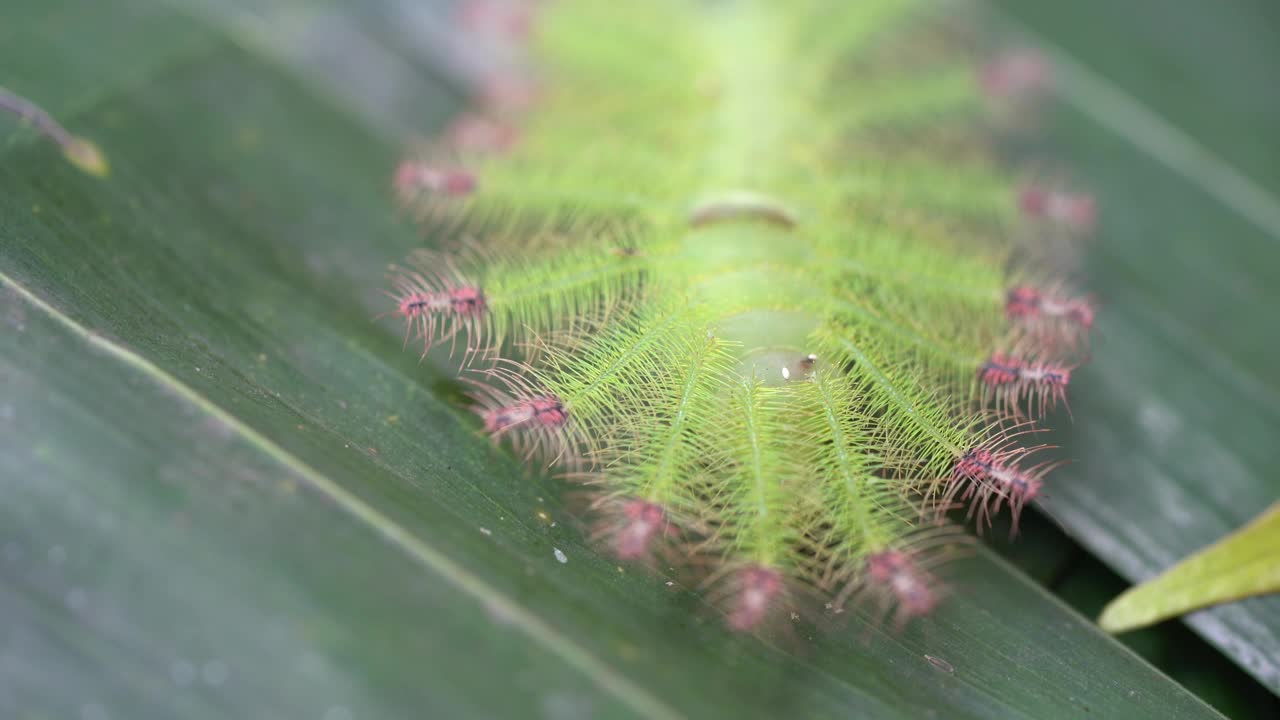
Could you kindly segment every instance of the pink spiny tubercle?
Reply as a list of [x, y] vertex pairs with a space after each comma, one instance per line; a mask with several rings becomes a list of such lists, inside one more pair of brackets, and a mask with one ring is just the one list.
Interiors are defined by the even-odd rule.
[[867, 580], [875, 594], [882, 598], [881, 606], [893, 606], [894, 626], [900, 630], [910, 619], [930, 613], [939, 602], [934, 580], [914, 562], [909, 554], [898, 550], [884, 550], [869, 555], [865, 562], [865, 571]]
[[508, 115], [529, 110], [537, 102], [538, 91], [534, 80], [517, 71], [505, 71], [491, 74], [485, 79], [480, 89], [481, 100], [486, 108], [500, 115]]
[[1087, 331], [1092, 327], [1095, 316], [1095, 310], [1091, 302], [1084, 298], [1064, 297], [1052, 294], [1030, 286], [1019, 286], [1009, 290], [1006, 297], [1006, 315], [1010, 320], [1023, 322], [1050, 319], [1068, 321]]
[[534, 427], [546, 429], [556, 429], [564, 426], [569, 421], [569, 413], [560, 400], [551, 394], [518, 400], [508, 405], [498, 407], [487, 410], [484, 415], [484, 427], [486, 432], [496, 436], [519, 428]]
[[436, 343], [448, 340], [452, 348], [459, 334], [463, 334], [469, 344], [465, 357], [469, 360], [474, 353], [487, 350], [483, 331], [488, 309], [488, 301], [482, 288], [468, 281], [452, 260], [443, 258], [434, 253], [421, 252], [413, 258], [411, 269], [393, 268], [392, 277], [393, 291], [387, 294], [396, 301], [397, 312], [406, 323], [405, 340], [413, 335], [422, 341], [424, 357]]
[[395, 184], [402, 197], [411, 200], [425, 193], [451, 198], [465, 197], [475, 191], [478, 183], [474, 174], [461, 168], [430, 165], [424, 162], [415, 160], [407, 160], [398, 167], [395, 176]]
[[732, 585], [731, 594], [729, 599], [730, 607], [727, 621], [730, 628], [736, 631], [749, 631], [757, 629], [775, 606], [784, 589], [784, 578], [778, 570], [759, 565], [753, 565], [737, 570], [729, 581]]
[[495, 442], [509, 441], [514, 451], [526, 461], [541, 459], [551, 465], [558, 464], [575, 471], [580, 470], [585, 460], [581, 455], [581, 438], [574, 424], [571, 409], [562, 399], [530, 379], [521, 364], [499, 360], [495, 365], [481, 370], [478, 376], [464, 379], [476, 389], [470, 394], [477, 403], [475, 409], [482, 419], [484, 432]]
[[968, 451], [958, 459], [942, 497], [941, 508], [946, 509], [957, 500], [968, 505], [968, 517], [974, 520], [979, 531], [990, 526], [993, 517], [1005, 507], [1009, 509], [1012, 521], [1011, 534], [1017, 533], [1019, 519], [1024, 506], [1040, 494], [1043, 484], [1043, 477], [1056, 463], [1044, 462], [1028, 468], [1021, 468], [1018, 461], [1045, 447], [1026, 448], [1013, 446], [1009, 440], [997, 439]]
[[507, 123], [476, 112], [464, 112], [451, 124], [446, 132], [446, 139], [449, 146], [460, 153], [502, 153], [512, 148], [518, 139], [518, 131], [514, 126]]
[[1061, 364], [1029, 359], [1002, 352], [996, 352], [978, 368], [978, 377], [984, 387], [984, 393], [989, 402], [994, 401], [997, 410], [1015, 416], [1021, 414], [1023, 401], [1028, 403], [1027, 410], [1032, 417], [1038, 417], [1054, 409], [1058, 404], [1066, 402], [1066, 391], [1070, 381], [1072, 368]]
[[533, 23], [535, 10], [534, 3], [512, 0], [464, 0], [457, 6], [457, 16], [460, 30], [482, 36], [491, 36], [509, 42], [523, 42], [527, 40]]
[[424, 313], [441, 313], [448, 312], [460, 316], [482, 314], [486, 308], [483, 291], [477, 288], [464, 286], [433, 293], [413, 292], [402, 298], [399, 305], [399, 312], [407, 319], [412, 319]]
[[1093, 230], [1097, 221], [1096, 203], [1092, 195], [1081, 193], [1073, 193], [1036, 185], [1028, 185], [1021, 189], [1018, 200], [1019, 205], [1024, 215], [1031, 218], [1045, 221], [1080, 232], [1087, 233]]
[[1005, 299], [1005, 314], [1012, 327], [1025, 333], [1033, 350], [1041, 354], [1052, 354], [1063, 350], [1072, 351], [1087, 345], [1088, 334], [1094, 324], [1096, 308], [1092, 299], [1085, 297], [1071, 297], [1051, 288], [1043, 288], [1022, 284], [1007, 291]]
[[994, 58], [980, 69], [980, 84], [987, 97], [1004, 100], [1022, 101], [1044, 94], [1052, 85], [1052, 69], [1050, 63], [1040, 52], [1025, 48], [1019, 48], [1006, 51]]
[[596, 503], [596, 513], [600, 518], [592, 537], [596, 541], [603, 541], [615, 557], [624, 560], [648, 561], [653, 559], [659, 541], [675, 534], [675, 529], [665, 509], [659, 504], [639, 498], [611, 498], [606, 502]]

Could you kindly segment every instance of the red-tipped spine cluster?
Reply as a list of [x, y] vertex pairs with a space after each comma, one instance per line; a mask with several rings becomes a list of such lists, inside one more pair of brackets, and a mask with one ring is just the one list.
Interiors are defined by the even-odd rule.
[[664, 507], [652, 501], [633, 497], [614, 497], [604, 496], [593, 503], [592, 509], [598, 518], [591, 536], [592, 541], [605, 545], [615, 557], [621, 560], [651, 562], [661, 555], [661, 543], [677, 534], [675, 525]]
[[495, 442], [508, 441], [515, 452], [527, 461], [545, 457], [549, 462], [571, 468], [578, 468], [581, 460], [571, 425], [571, 410], [554, 394], [524, 393], [514, 396], [487, 386], [481, 386], [473, 396], [478, 402], [476, 409], [483, 421], [483, 429]]
[[877, 600], [882, 614], [892, 609], [894, 626], [900, 629], [912, 618], [930, 613], [939, 602], [935, 579], [927, 572], [906, 552], [889, 549], [868, 555], [863, 566], [867, 588]]
[[[985, 359], [977, 364], [976, 375], [985, 403], [1004, 421], [1039, 417], [1066, 402], [1071, 377], [1095, 320], [1095, 306], [1089, 298], [1068, 296], [1059, 286], [1018, 285], [1006, 291], [1004, 309], [1012, 334]], [[969, 518], [976, 518], [979, 529], [990, 524], [991, 516], [1006, 506], [1011, 510], [1015, 530], [1021, 509], [1039, 494], [1048, 464], [1022, 469], [1018, 460], [1037, 449], [1017, 448], [1007, 433], [997, 430], [988, 441], [959, 455], [944, 494], [943, 508], [958, 499], [969, 503]], [[1055, 82], [1053, 65], [1043, 53], [1029, 48], [1011, 48], [992, 57], [979, 71], [979, 84], [997, 121], [1016, 131], [1038, 128], [1037, 115]], [[1095, 230], [1098, 220], [1097, 202], [1092, 194], [1067, 190], [1048, 181], [1024, 183], [1015, 193], [1016, 207], [1028, 222], [1028, 231], [1049, 243], [1076, 239]]]
[[527, 461], [540, 458], [577, 470], [581, 470], [580, 440], [573, 427], [571, 407], [557, 395], [529, 378], [520, 363], [500, 359], [492, 366], [479, 371], [478, 377], [464, 378], [476, 388], [471, 394], [476, 403], [475, 410], [481, 417], [484, 431], [496, 442], [508, 441], [514, 450]]
[[1038, 185], [1028, 185], [1019, 190], [1018, 205], [1024, 215], [1035, 220], [1048, 223], [1082, 233], [1089, 233], [1095, 228], [1097, 221], [1096, 201], [1091, 194], [1070, 192]]
[[[457, 21], [458, 29], [474, 43], [488, 49], [498, 60], [486, 67], [478, 82], [481, 115], [490, 118], [506, 118], [527, 111], [534, 103], [537, 95], [533, 81], [527, 71], [528, 46], [536, 27], [538, 2], [524, 0], [464, 0], [458, 8]], [[495, 144], [502, 145], [515, 138], [511, 136]]]
[[459, 287], [437, 292], [410, 292], [399, 300], [398, 312], [407, 319], [411, 320], [421, 315], [450, 313], [457, 316], [479, 315], [485, 311], [486, 307], [483, 291], [474, 287]]
[[1019, 286], [1010, 289], [1006, 294], [1005, 303], [1006, 318], [1015, 329], [1022, 331], [1033, 346], [1042, 353], [1050, 353], [1062, 350], [1075, 350], [1086, 344], [1088, 334], [1095, 321], [1096, 307], [1091, 299], [1082, 297], [1071, 297], [1052, 291], [1029, 286]]
[[474, 174], [462, 168], [437, 166], [416, 160], [406, 160], [396, 169], [395, 184], [400, 196], [407, 201], [420, 199], [424, 196], [434, 196], [444, 198], [461, 198], [469, 195], [476, 190], [478, 182]]
[[1053, 359], [1073, 355], [1087, 345], [1088, 335], [1095, 321], [1096, 309], [1091, 298], [1070, 296], [1056, 286], [1017, 285], [1006, 291], [1003, 310], [1014, 334], [1004, 347], [1013, 349], [994, 352], [975, 369], [985, 403], [997, 413], [996, 432], [988, 441], [959, 455], [941, 498], [940, 508], [944, 512], [957, 501], [968, 507], [968, 518], [975, 521], [979, 531], [990, 525], [993, 517], [1007, 507], [1012, 518], [1012, 531], [1016, 534], [1022, 509], [1041, 494], [1044, 477], [1057, 463], [1043, 462], [1024, 468], [1023, 458], [1046, 447], [1019, 447], [1013, 439], [1022, 432], [1000, 431], [1011, 420], [1024, 429], [1033, 425], [1026, 418], [1036, 419], [1065, 402], [1076, 364]]
[[1006, 507], [1011, 511], [1013, 533], [1017, 532], [1018, 520], [1024, 506], [1040, 494], [1044, 476], [1054, 465], [1049, 461], [1026, 468], [1019, 467], [1019, 460], [1043, 448], [1020, 448], [1005, 443], [978, 447], [968, 451], [957, 460], [943, 496], [942, 506], [946, 508], [958, 501], [968, 506], [968, 518], [974, 519], [979, 530], [990, 526], [993, 517]]
[[1063, 321], [1086, 331], [1092, 327], [1095, 317], [1095, 309], [1090, 301], [1084, 298], [1073, 298], [1057, 296], [1029, 286], [1019, 286], [1009, 290], [1006, 296], [1006, 317], [1012, 321], [1023, 322], [1036, 322], [1046, 320]]
[[490, 154], [506, 152], [514, 146], [518, 138], [518, 131], [513, 125], [478, 112], [468, 111], [459, 115], [449, 127], [445, 134], [445, 141], [450, 148], [461, 154]]
[[569, 412], [561, 400], [553, 395], [544, 395], [517, 400], [509, 404], [485, 410], [483, 417], [485, 431], [496, 436], [521, 428], [528, 429], [533, 428], [551, 430], [563, 427], [569, 421]]
[[759, 628], [770, 613], [776, 606], [785, 589], [784, 577], [778, 570], [760, 565], [752, 565], [736, 571], [730, 580], [727, 622], [730, 628], [736, 631], [750, 631]]
[[464, 0], [456, 7], [456, 18], [460, 29], [473, 35], [511, 43], [524, 43], [528, 38], [533, 24], [535, 7], [533, 3], [513, 0]]
[[387, 294], [396, 301], [396, 312], [406, 323], [406, 343], [411, 335], [422, 341], [424, 357], [435, 344], [449, 340], [451, 348], [459, 333], [463, 333], [472, 345], [467, 348], [467, 357], [478, 350], [483, 350], [485, 321], [488, 313], [488, 301], [482, 288], [466, 278], [453, 262], [434, 253], [422, 251], [413, 258], [412, 268], [394, 268], [391, 277], [393, 290]]
[[1071, 376], [1072, 368], [1066, 365], [1029, 359], [1002, 352], [996, 352], [978, 368], [978, 377], [984, 387], [984, 393], [988, 402], [992, 402], [999, 411], [1015, 416], [1022, 415], [1025, 404], [1032, 417], [1037, 417], [1052, 410], [1060, 403], [1065, 403], [1067, 390]]
[[460, 114], [446, 131], [418, 157], [404, 161], [396, 171], [395, 185], [402, 200], [427, 216], [450, 207], [448, 203], [472, 195], [480, 184], [476, 173], [465, 166], [477, 156], [506, 153], [515, 145], [520, 135], [513, 120], [533, 106], [537, 95], [533, 80], [527, 72], [527, 46], [536, 21], [537, 3], [520, 0], [464, 0], [455, 6], [454, 22], [460, 35], [467, 37], [466, 44], [458, 47], [459, 52], [480, 48], [480, 55], [495, 57], [496, 61], [486, 57], [476, 68], [477, 107]]
[[1007, 51], [991, 60], [980, 69], [979, 83], [985, 95], [993, 100], [1010, 101], [1023, 101], [1036, 98], [1046, 93], [1052, 86], [1052, 67], [1048, 60], [1039, 52], [1024, 47]]
[[637, 499], [626, 501], [622, 506], [623, 521], [618, 527], [612, 538], [612, 547], [616, 556], [625, 560], [637, 560], [651, 556], [655, 540], [667, 534], [669, 529], [666, 513], [662, 507], [654, 503]]

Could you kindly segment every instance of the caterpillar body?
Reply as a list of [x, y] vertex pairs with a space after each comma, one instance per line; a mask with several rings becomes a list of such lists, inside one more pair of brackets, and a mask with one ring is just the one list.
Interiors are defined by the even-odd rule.
[[399, 196], [450, 249], [417, 253], [393, 277], [394, 305], [424, 350], [442, 343], [463, 347], [463, 373], [473, 377], [486, 432], [510, 441], [531, 460], [551, 462], [590, 492], [595, 539], [622, 560], [686, 561], [704, 572], [731, 629], [756, 630], [790, 598], [820, 594], [837, 607], [858, 598], [899, 625], [933, 610], [944, 595], [936, 571], [959, 541], [945, 517], [959, 503], [981, 527], [1006, 508], [1016, 514], [1040, 492], [1048, 466], [1028, 459], [1039, 449], [1020, 444], [1029, 419], [1064, 399], [1073, 362], [1094, 319], [1092, 305], [1023, 260], [1042, 223], [1092, 221], [1092, 206], [1074, 195], [1028, 194], [992, 154], [982, 123], [1043, 91], [1048, 70], [1024, 53], [975, 69], [963, 34], [925, 16], [911, 0], [769, 2], [765, 0], [505, 3], [463, 3], [464, 25], [529, 62], [490, 67], [476, 107], [394, 173]]

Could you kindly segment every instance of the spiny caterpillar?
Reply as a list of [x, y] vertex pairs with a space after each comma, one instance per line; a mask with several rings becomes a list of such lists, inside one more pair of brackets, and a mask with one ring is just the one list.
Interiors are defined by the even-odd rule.
[[960, 505], [980, 529], [1006, 507], [1015, 517], [1041, 490], [1049, 466], [1025, 440], [1040, 413], [1062, 402], [1095, 315], [1093, 305], [1031, 266], [1038, 238], [1085, 233], [1094, 222], [1092, 200], [1052, 186], [1021, 187], [992, 157], [980, 129], [984, 120], [1015, 116], [1045, 90], [1048, 70], [1036, 56], [1015, 52], [976, 72], [967, 60], [966, 34], [925, 16], [911, 0], [766, 0], [506, 3], [464, 2], [462, 23], [491, 44], [528, 51], [529, 65], [498, 65], [482, 81], [481, 103], [394, 174], [401, 200], [453, 249], [419, 252], [393, 274], [393, 301], [423, 353], [441, 343], [460, 349], [487, 433], [510, 442], [530, 460], [554, 464], [588, 493], [595, 537], [618, 558], [696, 568], [734, 630], [754, 630], [793, 599], [817, 594], [838, 612], [852, 599], [900, 625], [935, 608], [944, 594], [936, 572], [964, 537], [945, 518]]

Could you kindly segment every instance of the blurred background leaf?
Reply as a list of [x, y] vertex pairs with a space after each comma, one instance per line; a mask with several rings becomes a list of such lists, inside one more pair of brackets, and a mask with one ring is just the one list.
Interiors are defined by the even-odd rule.
[[[1274, 360], [1280, 336], [1272, 331], [1280, 286], [1280, 147], [1272, 141], [1280, 116], [1274, 77], [1280, 62], [1280, 7], [1264, 0], [1214, 5], [1186, 0], [1136, 0], [1132, 2], [1027, 0], [998, 2], [1019, 29], [1047, 42], [1062, 65], [1063, 110], [1053, 134], [1064, 165], [1095, 188], [1102, 208], [1102, 233], [1091, 253], [1086, 282], [1104, 300], [1093, 356], [1073, 389], [1074, 423], [1064, 421], [1061, 441], [1076, 464], [1055, 474], [1053, 491], [1043, 507], [1083, 545], [1133, 583], [1143, 581], [1240, 526], [1280, 497], [1274, 434], [1280, 423], [1280, 371]], [[1186, 618], [1193, 628], [1275, 692], [1280, 692], [1280, 597], [1265, 596], [1198, 612]]]
[[[0, 176], [2, 298], [0, 512], [0, 716], [39, 717], [608, 717], [625, 715], [1077, 718], [1085, 715], [1170, 718], [1213, 717], [1211, 709], [985, 551], [955, 568], [961, 593], [936, 617], [898, 636], [847, 630], [769, 642], [729, 636], [692, 592], [595, 557], [566, 513], [554, 483], [530, 477], [488, 445], [447, 401], [448, 381], [401, 348], [398, 333], [369, 319], [382, 309], [382, 271], [421, 240], [392, 206], [387, 183], [405, 132], [435, 129], [457, 102], [435, 69], [431, 7], [410, 3], [9, 2], [0, 79], [103, 147], [113, 166], [105, 182], [80, 174], [27, 129], [7, 133]], [[1149, 288], [1143, 300], [1106, 295], [1121, 311], [1103, 326], [1099, 365], [1080, 385], [1100, 385], [1075, 414], [1091, 418], [1129, 384], [1106, 376], [1146, 344], [1125, 322], [1174, 342], [1138, 321], [1159, 307]], [[1105, 522], [1073, 523], [1089, 488], [1056, 496], [1049, 510], [1119, 570]], [[1137, 216], [1108, 231], [1101, 263], [1122, 277], [1133, 272]], [[1267, 456], [1263, 432], [1219, 438], [1208, 418], [1178, 415], [1200, 437]], [[1117, 185], [1168, 172], [1140, 157], [1108, 166]], [[1192, 526], [1252, 498], [1214, 492], [1220, 505], [1181, 508]], [[1125, 143], [1080, 121], [1082, 141], [1098, 142], [1096, 161]], [[1118, 447], [1085, 435], [1073, 447], [1075, 457]], [[1161, 403], [1186, 401], [1138, 367]], [[1135, 408], [1098, 421], [1133, 425]], [[1226, 218], [1205, 228], [1234, 238]], [[1136, 495], [1148, 479], [1128, 474]]]

